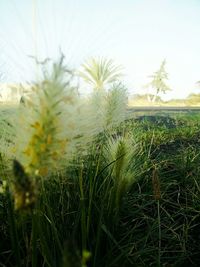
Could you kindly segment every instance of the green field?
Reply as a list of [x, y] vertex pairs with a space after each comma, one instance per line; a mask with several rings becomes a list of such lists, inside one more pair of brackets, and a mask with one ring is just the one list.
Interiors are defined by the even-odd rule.
[[[200, 117], [198, 109], [158, 108], [127, 108], [127, 90], [122, 83], [113, 78], [112, 61], [93, 62], [91, 68], [86, 68], [86, 77], [94, 86], [92, 93], [86, 98], [81, 97], [73, 82], [73, 73], [67, 72], [62, 57], [58, 63], [54, 63], [51, 70], [46, 70], [42, 81], [33, 85], [31, 93], [17, 106], [1, 105], [0, 111], [0, 265], [22, 267], [79, 267], [180, 266], [199, 266], [200, 232], [199, 228], [200, 192]], [[101, 83], [108, 81], [107, 85]]]
[[[83, 266], [117, 266], [199, 266], [200, 260], [199, 252], [200, 248], [200, 230], [199, 226], [200, 216], [200, 115], [194, 112], [155, 114], [145, 112], [137, 114], [129, 112], [128, 119], [117, 126], [108, 133], [100, 133], [87, 149], [88, 153], [74, 158], [72, 162], [59, 172], [48, 175], [47, 179], [40, 181], [36, 193], [32, 191], [29, 180], [21, 167], [14, 164], [14, 176], [5, 157], [1, 152], [1, 167], [0, 171], [1, 183], [0, 208], [0, 266], [7, 266]], [[13, 179], [17, 179], [26, 192], [32, 195], [32, 205], [26, 207], [22, 205], [16, 209], [16, 199], [20, 193], [21, 188], [13, 190]], [[0, 136], [5, 127], [11, 127], [7, 122], [13, 115], [15, 109], [2, 109], [0, 113]]]

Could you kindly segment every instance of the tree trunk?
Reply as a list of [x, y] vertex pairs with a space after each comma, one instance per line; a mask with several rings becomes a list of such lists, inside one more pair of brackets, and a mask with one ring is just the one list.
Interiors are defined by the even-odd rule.
[[155, 94], [152, 99], [152, 103], [154, 103], [156, 100], [157, 94]]
[[153, 104], [155, 102], [157, 97], [160, 90], [161, 89], [157, 88], [156, 92], [152, 100]]
[[151, 102], [152, 101], [150, 96], [151, 95], [147, 94], [147, 98], [148, 102]]

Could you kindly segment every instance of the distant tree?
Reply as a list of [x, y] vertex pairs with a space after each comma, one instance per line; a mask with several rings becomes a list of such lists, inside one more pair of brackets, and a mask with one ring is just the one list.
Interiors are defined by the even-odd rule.
[[107, 85], [113, 83], [118, 80], [122, 76], [121, 71], [122, 70], [121, 66], [116, 66], [113, 61], [114, 60], [103, 59], [105, 58], [98, 59], [92, 58], [86, 63], [82, 65], [82, 70], [79, 72], [80, 76], [96, 90], [103, 89]]
[[154, 89], [155, 91], [155, 93], [152, 98], [152, 96], [148, 95], [148, 100], [152, 102], [156, 102], [155, 101], [160, 93], [164, 93], [165, 94], [166, 92], [171, 90], [168, 86], [167, 84], [166, 86], [165, 80], [168, 80], [168, 74], [165, 69], [166, 62], [164, 59], [160, 66], [159, 70], [157, 71], [152, 75], [149, 77], [152, 79], [150, 83], [149, 83], [144, 87], [150, 87]]

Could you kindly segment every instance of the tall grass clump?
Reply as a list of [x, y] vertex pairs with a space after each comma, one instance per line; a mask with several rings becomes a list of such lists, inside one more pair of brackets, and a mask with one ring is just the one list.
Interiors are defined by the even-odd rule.
[[[129, 136], [118, 137], [109, 139], [107, 145], [104, 149], [104, 156], [106, 161], [108, 165], [108, 172], [110, 176], [111, 181], [110, 182], [109, 190], [110, 190], [109, 194], [108, 209], [108, 214], [110, 214], [110, 220], [118, 220], [114, 214], [118, 215], [122, 200], [122, 198], [128, 190], [130, 185], [134, 183], [134, 176], [132, 172], [131, 166], [132, 162], [132, 157], [134, 153], [134, 147]], [[129, 148], [132, 147], [132, 150]]]
[[[76, 262], [78, 266], [85, 266], [90, 254], [92, 253], [92, 261], [96, 262], [101, 244], [102, 216], [105, 217], [105, 200], [109, 200], [109, 187], [105, 194], [104, 187], [99, 188], [101, 183], [105, 185], [103, 168], [107, 169], [103, 157], [103, 151], [116, 126], [122, 122], [125, 116], [126, 108], [126, 89], [119, 83], [110, 84], [110, 91], [96, 90], [85, 101], [78, 95], [78, 88], [73, 85], [73, 77], [74, 73], [65, 68], [63, 56], [60, 61], [49, 67], [44, 66], [43, 78], [32, 85], [31, 95], [20, 104], [15, 115], [11, 116], [12, 136], [9, 140], [5, 133], [1, 136], [3, 144], [1, 148], [2, 157], [8, 159], [8, 169], [14, 170], [7, 181], [8, 216], [10, 223], [10, 234], [12, 247], [11, 260], [18, 266], [66, 266], [75, 266], [72, 262]], [[96, 230], [99, 240], [95, 246], [94, 242]], [[52, 248], [49, 246], [53, 240]], [[104, 193], [103, 203], [101, 199]], [[19, 241], [20, 246], [16, 247]]]
[[58, 167], [59, 162], [62, 162], [66, 156], [67, 150], [67, 145], [70, 146], [70, 141], [74, 133], [73, 125], [69, 125], [73, 116], [73, 112], [76, 112], [76, 106], [74, 107], [76, 100], [76, 96], [72, 89], [69, 86], [71, 76], [62, 65], [62, 59], [58, 64], [54, 64], [51, 74], [45, 72], [44, 81], [35, 84], [34, 91], [32, 98], [27, 101], [25, 105], [21, 105], [19, 109], [19, 125], [17, 125], [16, 155], [24, 167], [26, 172], [32, 175], [39, 175], [46, 176], [51, 171]]

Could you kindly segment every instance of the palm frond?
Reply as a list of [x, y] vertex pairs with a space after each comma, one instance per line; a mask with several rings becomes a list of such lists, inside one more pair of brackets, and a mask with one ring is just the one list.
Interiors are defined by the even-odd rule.
[[100, 58], [100, 59], [91, 58], [87, 63], [82, 64], [82, 69], [79, 73], [82, 78], [88, 83], [93, 86], [94, 89], [103, 89], [106, 85], [114, 82], [118, 80], [122, 76], [121, 71], [122, 71], [122, 67], [121, 66], [117, 66], [115, 65], [113, 60], [111, 59]]

